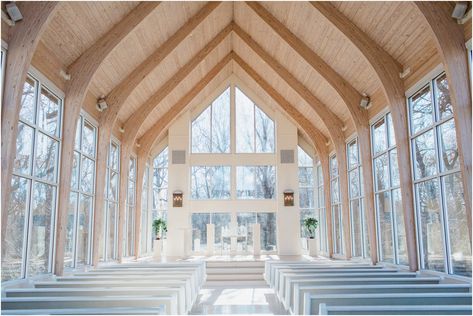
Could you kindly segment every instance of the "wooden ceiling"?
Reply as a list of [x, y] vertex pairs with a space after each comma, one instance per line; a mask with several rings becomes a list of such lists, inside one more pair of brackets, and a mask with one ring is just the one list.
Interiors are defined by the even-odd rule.
[[[353, 124], [343, 100], [327, 81], [315, 70], [245, 2], [222, 2], [138, 85], [118, 114], [119, 124], [124, 122], [167, 81], [171, 78], [221, 31], [233, 21], [334, 113], [345, 123], [348, 131], [353, 131]], [[433, 60], [439, 60], [436, 49], [423, 21], [411, 2], [333, 2], [332, 4], [395, 58], [402, 67], [411, 70], [406, 82], [426, 71], [422, 66]], [[373, 107], [377, 109], [386, 105], [377, 76], [355, 47], [348, 41], [308, 2], [260, 2], [262, 6], [296, 36], [307, 45], [360, 93], [366, 93], [372, 97]], [[106, 95], [139, 65], [206, 5], [206, 2], [162, 2], [109, 56], [102, 64], [91, 82], [88, 100], [93, 100]], [[47, 48], [55, 67], [66, 69], [88, 48], [135, 7], [138, 2], [63, 2], [42, 38], [37, 54], [43, 54]], [[294, 90], [235, 33], [230, 33], [201, 63], [160, 102], [141, 127], [138, 137], [142, 136], [168, 110], [229, 52], [233, 51], [261, 75], [294, 106], [301, 112], [329, 139], [329, 134], [321, 119], [308, 103]], [[274, 104], [273, 100], [235, 63], [230, 63], [219, 74], [188, 106], [195, 106], [207, 96], [227, 77], [233, 73], [254, 90], [260, 98]]]

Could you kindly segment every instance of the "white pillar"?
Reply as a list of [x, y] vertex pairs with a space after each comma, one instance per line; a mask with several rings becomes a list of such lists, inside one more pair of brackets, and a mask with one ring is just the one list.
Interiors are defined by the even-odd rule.
[[207, 224], [207, 250], [206, 252], [207, 256], [211, 256], [214, 255], [215, 234], [215, 225], [213, 224]]
[[261, 252], [261, 248], [260, 229], [260, 224], [258, 223], [254, 224], [253, 225], [253, 255], [255, 256], [259, 256]]

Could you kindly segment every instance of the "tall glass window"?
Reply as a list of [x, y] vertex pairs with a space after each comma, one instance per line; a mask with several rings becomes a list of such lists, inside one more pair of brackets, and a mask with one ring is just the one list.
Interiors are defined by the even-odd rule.
[[317, 208], [319, 215], [319, 230], [320, 246], [320, 250], [325, 253], [328, 253], [327, 225], [327, 221], [325, 204], [324, 185], [322, 167], [319, 161], [316, 167], [317, 191], [316, 196], [317, 194]]
[[64, 258], [65, 266], [74, 267], [78, 265], [91, 263], [91, 238], [93, 214], [95, 194], [95, 175], [96, 157], [97, 127], [89, 120], [85, 116], [81, 115], [78, 120], [74, 147], [73, 162], [71, 181], [70, 203], [68, 209], [68, 215]]
[[[299, 193], [300, 224], [301, 230], [301, 240], [303, 249], [308, 249], [307, 240], [309, 236], [308, 233], [304, 227], [303, 223], [306, 218], [311, 217], [315, 218], [319, 221], [319, 214], [315, 212], [314, 197], [315, 193], [314, 182], [314, 174], [313, 159], [300, 147], [298, 147], [298, 171]], [[320, 232], [320, 225], [317, 231]]]
[[191, 195], [192, 199], [230, 199], [230, 166], [191, 166]]
[[142, 200], [141, 221], [140, 244], [140, 254], [143, 255], [149, 253], [151, 250], [151, 241], [148, 237], [152, 234], [148, 232], [151, 228], [151, 213], [149, 209], [149, 201], [150, 183], [149, 178], [150, 168], [148, 164], [146, 164], [144, 176], [143, 181]]
[[344, 254], [343, 245], [342, 212], [342, 208], [340, 194], [339, 174], [337, 157], [335, 155], [330, 158], [330, 167], [331, 189], [332, 223], [333, 246], [333, 250], [335, 254]]
[[130, 256], [134, 255], [134, 233], [135, 229], [136, 195], [136, 158], [131, 156], [129, 166], [129, 173], [127, 193], [127, 201], [125, 221], [123, 230], [124, 234], [124, 245], [125, 249], [124, 254], [126, 256]]
[[191, 134], [191, 153], [230, 153], [230, 87], [229, 87], [206, 108], [197, 118], [192, 121]]
[[408, 263], [404, 217], [401, 196], [396, 144], [391, 114], [387, 113], [372, 125], [371, 129], [372, 141], [372, 149], [374, 176], [374, 181], [375, 201], [377, 224], [378, 250], [381, 262], [382, 261], [405, 265], [409, 264]]
[[364, 210], [364, 206], [362, 178], [362, 168], [359, 156], [358, 140], [356, 138], [347, 144], [348, 179], [349, 181], [349, 199], [351, 224], [352, 244], [352, 257], [369, 257], [369, 245], [367, 229], [367, 222]]
[[155, 219], [159, 217], [166, 217], [168, 206], [168, 147], [166, 147], [157, 155], [153, 162], [153, 211], [152, 218]]
[[11, 184], [10, 202], [6, 210], [7, 216], [5, 247], [2, 251], [2, 281], [51, 272], [52, 266], [55, 221], [57, 209], [57, 199], [59, 156], [61, 140], [61, 134], [62, 100], [39, 80], [28, 74], [23, 90], [18, 126], [18, 133], [16, 143], [16, 153]]
[[249, 98], [238, 88], [236, 86], [235, 91], [236, 115], [236, 130], [238, 131], [236, 135], [236, 149], [237, 153], [274, 153], [275, 147], [275, 133], [274, 122]]
[[276, 168], [273, 166], [236, 166], [236, 195], [238, 199], [272, 199], [275, 197], [276, 179]]
[[471, 252], [465, 205], [463, 198], [463, 190], [453, 111], [446, 74], [442, 73], [431, 81], [408, 99], [412, 158], [416, 204], [416, 210], [421, 264], [421, 268], [462, 275], [471, 277]]
[[109, 148], [107, 170], [107, 184], [106, 197], [104, 203], [105, 203], [104, 230], [103, 258], [107, 261], [116, 259], [117, 257], [118, 240], [117, 236], [118, 232], [119, 190], [119, 186], [120, 176], [119, 172], [120, 156], [120, 146], [116, 141], [112, 140]]

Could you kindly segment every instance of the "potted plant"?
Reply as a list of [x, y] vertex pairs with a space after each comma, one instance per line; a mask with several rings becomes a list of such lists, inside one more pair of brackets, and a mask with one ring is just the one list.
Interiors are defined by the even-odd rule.
[[317, 256], [317, 242], [315, 238], [315, 236], [316, 230], [318, 226], [318, 222], [317, 218], [309, 217], [305, 219], [304, 220], [303, 224], [308, 234], [309, 240], [308, 239], [309, 249], [309, 255], [312, 256]]
[[153, 231], [156, 237], [153, 244], [154, 250], [154, 258], [159, 260], [160, 258], [161, 260], [161, 256], [163, 249], [163, 243], [164, 233], [167, 232], [167, 223], [164, 219], [160, 218], [155, 220], [154, 220], [152, 224]]

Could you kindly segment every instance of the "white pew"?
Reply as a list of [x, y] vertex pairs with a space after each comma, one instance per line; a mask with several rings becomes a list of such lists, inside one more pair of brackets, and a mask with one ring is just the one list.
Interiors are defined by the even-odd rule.
[[276, 293], [281, 297], [285, 292], [285, 288], [286, 284], [290, 284], [288, 280], [307, 279], [322, 279], [327, 278], [336, 279], [363, 278], [367, 279], [380, 278], [414, 278], [418, 275], [413, 272], [402, 272], [380, 273], [369, 272], [361, 273], [343, 273], [339, 272], [337, 273], [288, 273], [280, 275], [280, 281], [275, 288]]
[[295, 285], [293, 299], [288, 308], [293, 314], [299, 314], [304, 303], [303, 299], [307, 293], [317, 295], [359, 294], [367, 294], [372, 293], [376, 294], [403, 293], [468, 293], [472, 290], [469, 284], [465, 284], [391, 284], [363, 285], [330, 286], [301, 286], [296, 283]]
[[394, 306], [390, 305], [386, 306], [333, 306], [324, 304], [320, 304], [319, 315], [472, 315], [472, 305], [409, 305]]
[[303, 309], [302, 311], [304, 315], [317, 314], [319, 311], [320, 304], [335, 305], [393, 305], [467, 305], [471, 304], [471, 293], [409, 293], [405, 294], [401, 293], [387, 294], [335, 294], [317, 295], [305, 292], [304, 297]]
[[303, 269], [299, 269], [283, 268], [285, 269], [280, 269], [275, 272], [277, 272], [273, 280], [273, 288], [278, 288], [284, 281], [284, 277], [287, 275], [317, 274], [318, 275], [335, 273], [338, 274], [366, 273], [381, 274], [385, 274], [400, 273], [395, 269], [353, 269], [349, 268], [337, 269], [315, 269], [311, 268]]
[[180, 287], [184, 288], [185, 298], [185, 302], [188, 310], [193, 304], [196, 299], [192, 294], [189, 280], [164, 280], [159, 282], [146, 280], [144, 282], [143, 280], [131, 282], [124, 283], [121, 281], [114, 280], [116, 281], [112, 281], [76, 282], [37, 282], [34, 284], [35, 288], [64, 288], [68, 289], [73, 288], [82, 288], [86, 289], [91, 288], [124, 288], [128, 287], [139, 288], [153, 288], [158, 286], [161, 287]]
[[1, 304], [2, 310], [23, 309], [26, 307], [29, 309], [57, 309], [61, 308], [68, 309], [77, 309], [79, 314], [80, 309], [85, 308], [127, 307], [141, 308], [154, 307], [164, 307], [163, 314], [177, 314], [177, 299], [176, 295], [169, 295], [165, 296], [139, 297], [51, 297], [31, 297], [25, 298], [21, 297], [13, 298], [3, 298]]
[[178, 314], [185, 314], [190, 310], [192, 306], [187, 306], [185, 299], [185, 291], [184, 287], [154, 287], [152, 288], [124, 287], [122, 288], [23, 288], [6, 290], [5, 295], [7, 298], [20, 297], [62, 297], [69, 296], [73, 297], [90, 296], [100, 297], [129, 296], [150, 296], [177, 295], [178, 309]]
[[380, 278], [372, 278], [368, 279], [364, 278], [353, 278], [321, 279], [317, 279], [315, 280], [310, 278], [304, 279], [287, 279], [288, 283], [286, 283], [284, 295], [280, 299], [280, 300], [288, 311], [294, 302], [294, 293], [295, 285], [304, 286], [322, 287], [333, 286], [354, 286], [358, 285], [367, 286], [383, 284], [386, 285], [408, 285], [421, 284], [432, 285], [439, 284], [440, 280], [440, 277], [396, 278], [386, 278], [382, 277]]
[[144, 278], [139, 279], [132, 275], [127, 275], [119, 276], [121, 275], [107, 276], [79, 276], [61, 277], [57, 277], [56, 280], [58, 283], [67, 282], [96, 282], [119, 281], [125, 285], [129, 283], [141, 281], [155, 281], [155, 285], [160, 285], [161, 281], [184, 281], [188, 282], [192, 299], [196, 297], [200, 288], [199, 283], [198, 285], [193, 277], [189, 274], [176, 274], [172, 275], [166, 274], [155, 274], [151, 275], [148, 275]]
[[163, 308], [122, 308], [107, 307], [105, 308], [93, 308], [71, 309], [21, 309], [1, 311], [3, 315], [78, 315], [80, 312], [80, 315], [165, 315]]

